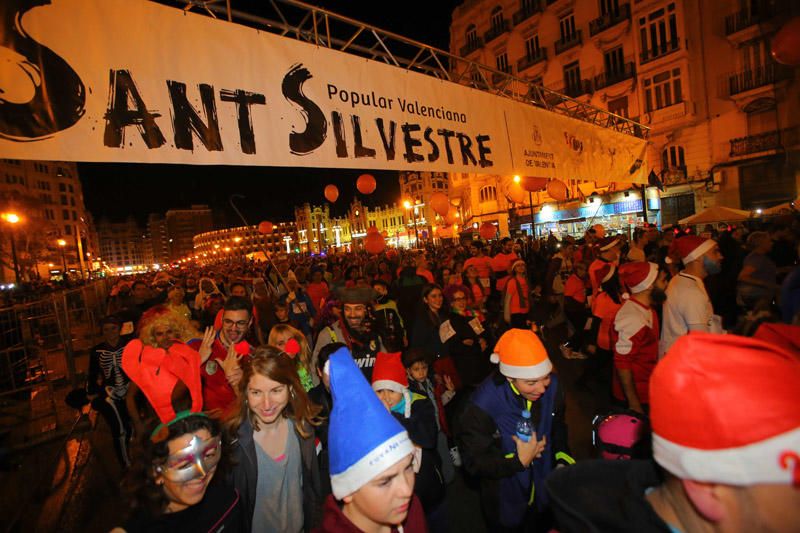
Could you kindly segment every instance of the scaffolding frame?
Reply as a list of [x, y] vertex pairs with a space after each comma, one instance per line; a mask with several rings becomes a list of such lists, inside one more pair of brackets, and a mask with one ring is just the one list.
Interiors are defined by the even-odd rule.
[[194, 10], [198, 13], [215, 18], [222, 17], [229, 21], [334, 50], [385, 63], [395, 67], [420, 73], [507, 98], [642, 139], [648, 139], [649, 128], [643, 124], [549, 89], [520, 77], [333, 12], [298, 0], [267, 0], [260, 6], [266, 13], [257, 15], [233, 9], [230, 0], [152, 0], [169, 5], [180, 4], [185, 12]]

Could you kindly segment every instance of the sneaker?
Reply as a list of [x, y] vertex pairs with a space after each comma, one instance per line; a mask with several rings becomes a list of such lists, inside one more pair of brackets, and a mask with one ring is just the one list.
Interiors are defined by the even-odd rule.
[[462, 462], [459, 450], [457, 446], [453, 446], [449, 451], [452, 462], [455, 467], [462, 467]]

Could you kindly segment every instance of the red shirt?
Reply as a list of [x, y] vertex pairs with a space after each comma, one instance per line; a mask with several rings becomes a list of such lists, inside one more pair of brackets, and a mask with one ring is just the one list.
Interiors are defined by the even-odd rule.
[[510, 268], [514, 261], [519, 259], [516, 253], [512, 252], [507, 254], [499, 253], [492, 258], [491, 265], [496, 274], [501, 275], [507, 275]]
[[564, 296], [571, 298], [580, 303], [586, 303], [586, 291], [587, 285], [585, 281], [580, 278], [575, 274], [572, 274], [567, 280], [564, 289]]
[[[324, 503], [322, 523], [320, 527], [314, 530], [314, 533], [361, 533], [361, 529], [355, 526], [344, 514], [341, 508], [333, 495], [328, 495]], [[402, 525], [402, 531], [405, 533], [427, 533], [428, 530], [424, 512], [420, 501], [416, 495], [413, 495], [410, 504], [407, 516]], [[396, 526], [390, 529], [394, 533], [400, 531]], [[377, 476], [381, 472], [375, 472]]]
[[[624, 303], [615, 316], [612, 336], [614, 355], [614, 365], [617, 370], [631, 370], [637, 396], [642, 404], [649, 404], [649, 380], [658, 360], [659, 332], [659, 324], [657, 314], [654, 310], [631, 298]], [[616, 399], [626, 400], [621, 384], [618, 373], [614, 371], [613, 378], [613, 392]]]
[[598, 330], [597, 343], [598, 348], [605, 350], [611, 350], [611, 329], [613, 328], [614, 318], [621, 305], [617, 303], [605, 292], [601, 292], [592, 300], [592, 313], [596, 318], [601, 320], [600, 325]]
[[[201, 376], [203, 388], [203, 411], [219, 410], [223, 415], [227, 415], [236, 404], [236, 394], [228, 382], [221, 364], [227, 356], [227, 349], [217, 337], [212, 345], [212, 353], [206, 362], [201, 364]], [[242, 355], [242, 360], [246, 360], [252, 352], [252, 347], [245, 340], [236, 345], [236, 351]], [[198, 351], [203, 339], [193, 339], [187, 344]]]

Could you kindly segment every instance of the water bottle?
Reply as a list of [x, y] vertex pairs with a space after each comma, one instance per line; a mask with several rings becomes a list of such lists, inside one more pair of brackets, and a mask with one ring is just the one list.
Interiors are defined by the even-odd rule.
[[521, 418], [517, 421], [516, 426], [516, 435], [521, 441], [526, 442], [530, 442], [533, 432], [532, 424], [530, 419], [531, 417], [530, 411], [524, 409], [521, 414]]

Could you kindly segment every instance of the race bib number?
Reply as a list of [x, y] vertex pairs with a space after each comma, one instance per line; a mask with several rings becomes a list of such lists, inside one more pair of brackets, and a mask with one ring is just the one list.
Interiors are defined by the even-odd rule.
[[479, 278], [479, 281], [482, 287], [486, 288], [490, 288], [490, 286], [491, 282], [489, 278]]
[[309, 311], [305, 302], [296, 302], [292, 304], [293, 308], [293, 313], [296, 314], [305, 314]]
[[449, 319], [440, 325], [439, 332], [440, 339], [442, 343], [446, 342], [451, 338], [456, 335], [456, 333], [452, 326], [452, 325]]
[[474, 317], [469, 323], [470, 326], [476, 335], [480, 335], [485, 331], [478, 317]]

